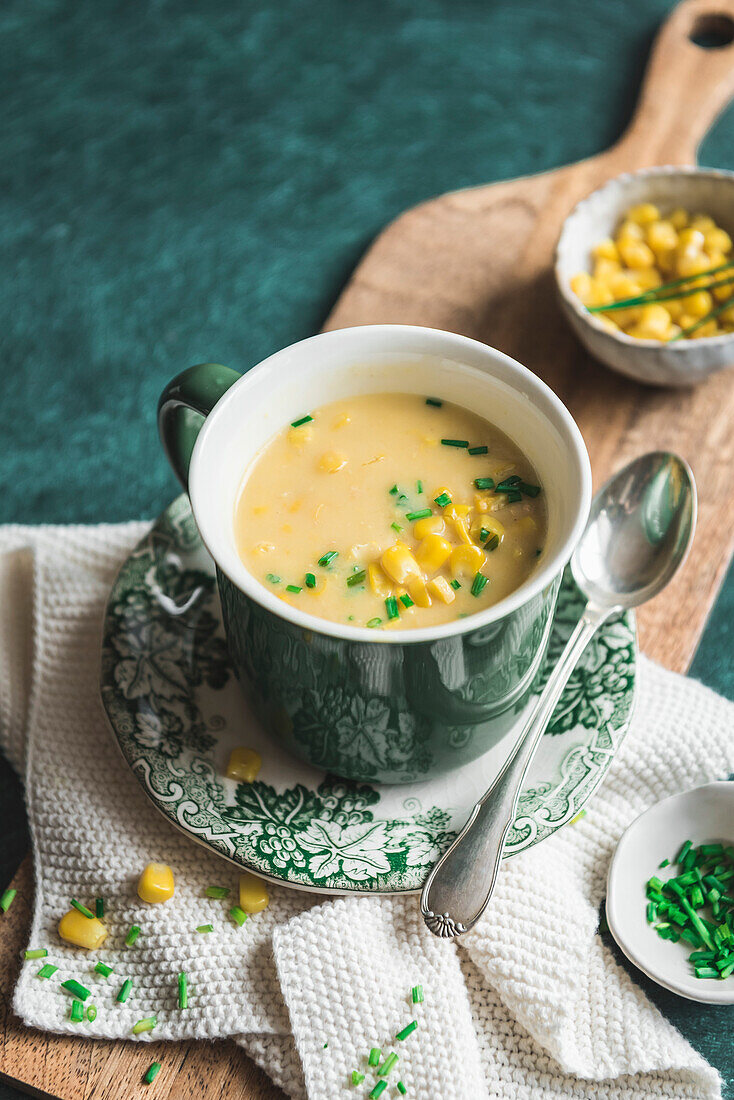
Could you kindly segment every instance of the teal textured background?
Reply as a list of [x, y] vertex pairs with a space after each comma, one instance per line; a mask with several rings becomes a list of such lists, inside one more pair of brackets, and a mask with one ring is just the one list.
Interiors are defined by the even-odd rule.
[[[597, 152], [617, 138], [629, 116], [654, 29], [672, 5], [663, 0], [352, 0], [245, 0], [152, 0], [136, 6], [116, 0], [6, 0], [0, 11], [2, 114], [0, 121], [0, 234], [5, 274], [0, 329], [0, 522], [98, 522], [156, 514], [176, 490], [158, 443], [153, 418], [158, 393], [171, 375], [192, 362], [213, 359], [243, 370], [272, 351], [318, 329], [347, 274], [375, 232], [401, 210], [443, 190], [542, 170]], [[693, 1006], [646, 983], [647, 992], [706, 1056], [732, 1077], [731, 1010]], [[693, 674], [732, 696], [733, 574], [725, 588], [694, 664]], [[17, 787], [7, 768], [0, 770], [1, 882], [10, 875], [27, 844]], [[734, 168], [734, 111], [728, 111], [707, 138], [700, 154], [705, 164]], [[2, 1098], [17, 1093], [0, 1084]]]

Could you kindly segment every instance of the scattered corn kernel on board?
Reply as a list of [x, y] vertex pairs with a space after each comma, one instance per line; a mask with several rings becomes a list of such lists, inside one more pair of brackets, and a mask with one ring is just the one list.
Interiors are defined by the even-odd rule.
[[[616, 174], [658, 164], [693, 164], [700, 139], [734, 93], [734, 45], [703, 52], [688, 37], [707, 14], [734, 17], [734, 0], [683, 0], [658, 34], [634, 119], [621, 141], [607, 152], [583, 162], [537, 176], [447, 194], [406, 212], [381, 234], [361, 262], [327, 321], [327, 329], [366, 323], [409, 323], [452, 330], [484, 341], [519, 359], [549, 383], [575, 415], [589, 448], [596, 487], [628, 459], [651, 448], [676, 449], [692, 462], [700, 490], [699, 528], [689, 561], [666, 592], [639, 613], [641, 644], [645, 652], [678, 671], [687, 669], [734, 547], [734, 479], [730, 476], [734, 454], [734, 390], [731, 373], [722, 373], [692, 391], [651, 390], [615, 374], [590, 359], [575, 340], [557, 308], [551, 267], [553, 251], [563, 219], [578, 200]], [[284, 1095], [231, 1043], [151, 1044], [142, 1052], [131, 1044], [61, 1037], [24, 1029], [11, 1013], [10, 1004], [18, 958], [30, 920], [31, 866], [27, 859], [15, 879], [18, 899], [0, 926], [0, 1074], [33, 1095], [68, 1100], [132, 1100], [155, 1093], [156, 1099], [234, 1096], [249, 1100], [277, 1100]], [[141, 1077], [152, 1058], [165, 1065], [151, 1088]]]

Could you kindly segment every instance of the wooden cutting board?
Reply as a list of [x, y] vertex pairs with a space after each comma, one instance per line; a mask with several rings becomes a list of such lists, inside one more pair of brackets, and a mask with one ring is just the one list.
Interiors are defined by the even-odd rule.
[[[689, 37], [707, 30], [734, 32], [734, 0], [686, 0], [675, 9], [657, 37], [634, 119], [624, 137], [610, 150], [589, 160], [541, 175], [450, 193], [425, 203], [402, 215], [379, 236], [353, 275], [328, 320], [327, 329], [366, 323], [409, 323], [452, 330], [481, 340], [514, 356], [546, 380], [568, 406], [580, 426], [590, 452], [595, 485], [636, 454], [655, 448], [676, 450], [691, 462], [700, 488], [699, 528], [688, 562], [671, 587], [639, 613], [642, 650], [674, 669], [687, 669], [734, 547], [734, 374], [724, 373], [689, 392], [648, 389], [613, 373], [591, 360], [576, 342], [557, 308], [551, 269], [552, 255], [562, 222], [576, 201], [612, 176], [646, 166], [694, 163], [699, 140], [734, 92], [734, 45], [703, 51]], [[164, 1100], [227, 1096], [252, 1100], [277, 1100], [283, 1096], [233, 1043], [131, 1044], [53, 1036], [23, 1028], [10, 1010], [13, 983], [30, 918], [32, 895], [30, 860], [25, 861], [14, 883], [20, 895], [0, 926], [0, 1074], [34, 1095], [76, 1100], [133, 1100], [142, 1096]], [[151, 1088], [141, 1084], [142, 1072], [155, 1057], [165, 1066]]]

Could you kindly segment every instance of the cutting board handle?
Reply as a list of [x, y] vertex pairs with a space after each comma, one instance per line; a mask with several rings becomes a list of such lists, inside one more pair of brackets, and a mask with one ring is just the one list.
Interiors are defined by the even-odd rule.
[[[698, 145], [708, 129], [734, 93], [734, 0], [683, 0], [663, 24], [655, 40], [636, 111], [629, 127], [614, 150], [617, 157], [629, 159], [631, 168], [661, 164], [694, 164]], [[716, 38], [725, 44], [707, 48], [693, 42], [694, 37]]]

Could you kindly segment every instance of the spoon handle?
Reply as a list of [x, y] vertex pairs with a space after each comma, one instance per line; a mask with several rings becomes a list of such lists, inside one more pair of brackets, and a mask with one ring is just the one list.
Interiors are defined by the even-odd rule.
[[598, 629], [616, 608], [599, 608], [587, 605], [543, 691], [529, 713], [515, 747], [495, 781], [474, 807], [461, 833], [434, 866], [423, 888], [420, 904], [422, 916], [429, 929], [438, 937], [455, 937], [470, 929], [484, 912], [494, 888], [506, 835], [514, 819], [519, 795], [528, 768], [564, 688], [581, 655]]

